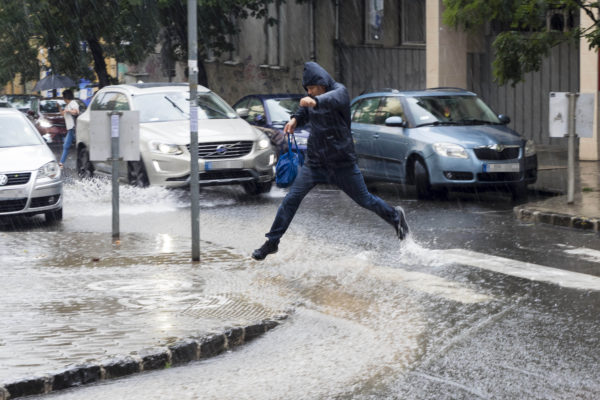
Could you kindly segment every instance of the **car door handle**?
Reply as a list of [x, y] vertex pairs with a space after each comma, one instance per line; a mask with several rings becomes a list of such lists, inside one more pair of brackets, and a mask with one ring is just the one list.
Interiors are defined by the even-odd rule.
[[379, 137], [379, 135], [377, 134], [373, 134], [373, 138], [376, 139], [380, 138]]

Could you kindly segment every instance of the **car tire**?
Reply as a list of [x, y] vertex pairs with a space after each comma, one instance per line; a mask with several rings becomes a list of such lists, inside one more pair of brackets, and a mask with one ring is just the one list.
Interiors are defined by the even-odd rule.
[[81, 179], [91, 179], [94, 175], [94, 169], [92, 164], [90, 160], [89, 153], [86, 147], [83, 146], [78, 149], [77, 154], [77, 160], [76, 164], [78, 177]]
[[512, 195], [512, 199], [515, 201], [523, 200], [527, 200], [528, 194], [527, 184], [523, 183], [518, 183], [510, 186], [509, 185], [509, 189]]
[[60, 209], [46, 212], [44, 213], [46, 222], [48, 223], [52, 223], [60, 221], [63, 219], [63, 211], [62, 206]]
[[243, 187], [246, 193], [252, 195], [257, 195], [270, 192], [272, 186], [272, 182], [251, 182], [249, 183], [245, 183], [244, 182]]
[[416, 189], [418, 199], [428, 199], [432, 198], [434, 193], [431, 187], [428, 172], [424, 162], [420, 160], [416, 160], [414, 164], [414, 178]]
[[132, 161], [128, 162], [127, 175], [129, 184], [133, 186], [140, 187], [149, 187], [149, 181], [145, 167], [143, 162], [140, 158], [140, 161]]

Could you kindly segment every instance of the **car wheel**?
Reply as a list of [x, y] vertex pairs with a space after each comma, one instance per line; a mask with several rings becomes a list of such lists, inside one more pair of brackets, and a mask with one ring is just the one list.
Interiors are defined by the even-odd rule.
[[47, 212], [44, 213], [46, 222], [48, 223], [52, 223], [60, 221], [63, 219], [63, 211], [61, 207], [60, 209]]
[[89, 179], [93, 177], [94, 173], [94, 169], [92, 163], [90, 162], [89, 155], [87, 148], [82, 146], [78, 149], [77, 156], [77, 172], [80, 179]]
[[416, 160], [414, 164], [414, 177], [417, 195], [418, 199], [428, 199], [433, 197], [433, 191], [430, 184], [429, 175], [426, 167], [422, 160]]
[[132, 161], [128, 162], [128, 169], [127, 171], [128, 181], [130, 185], [138, 187], [145, 187], [149, 186], [149, 181], [143, 161], [140, 158], [140, 161]]
[[245, 183], [244, 182], [243, 187], [247, 194], [254, 195], [258, 195], [263, 193], [267, 193], [271, 190], [272, 184], [272, 182], [251, 182], [249, 183]]
[[528, 196], [528, 193], [527, 184], [523, 183], [518, 183], [510, 186], [509, 189], [512, 195], [513, 200], [517, 201], [520, 200], [526, 200]]

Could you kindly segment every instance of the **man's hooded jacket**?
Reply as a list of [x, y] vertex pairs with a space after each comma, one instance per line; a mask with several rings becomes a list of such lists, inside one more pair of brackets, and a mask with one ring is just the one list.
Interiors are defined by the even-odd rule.
[[302, 84], [304, 88], [311, 85], [320, 85], [326, 87], [326, 93], [316, 96], [317, 106], [313, 108], [309, 107], [301, 107], [295, 115], [298, 125], [310, 124], [311, 130], [307, 146], [307, 158], [306, 165], [313, 167], [337, 168], [351, 166], [356, 162], [356, 156], [350, 128], [350, 101], [348, 92], [345, 86], [335, 81], [321, 66], [314, 62], [306, 62], [304, 68]]

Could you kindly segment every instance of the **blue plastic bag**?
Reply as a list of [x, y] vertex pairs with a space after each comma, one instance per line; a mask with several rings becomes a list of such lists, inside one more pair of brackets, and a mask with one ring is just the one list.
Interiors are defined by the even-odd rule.
[[292, 148], [290, 136], [294, 135], [287, 134], [288, 144], [288, 151], [279, 157], [276, 167], [276, 177], [275, 181], [277, 186], [281, 188], [289, 187], [293, 182], [298, 174], [298, 170], [303, 164], [304, 158], [301, 152], [299, 150], [294, 136], [293, 141], [296, 147], [296, 151], [293, 151]]

